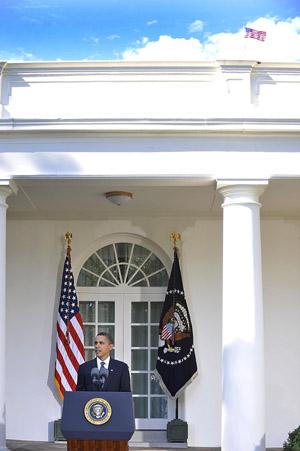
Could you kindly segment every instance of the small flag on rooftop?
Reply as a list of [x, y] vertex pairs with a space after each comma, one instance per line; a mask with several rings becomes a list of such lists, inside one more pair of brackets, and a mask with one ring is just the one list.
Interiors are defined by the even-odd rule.
[[264, 31], [259, 31], [251, 28], [245, 27], [245, 38], [251, 38], [256, 39], [260, 41], [265, 41], [266, 37], [266, 32]]
[[184, 293], [178, 257], [176, 247], [174, 247], [174, 260], [160, 320], [158, 354], [156, 368], [154, 372], [163, 390], [172, 398], [177, 398], [185, 388], [197, 375], [197, 367], [193, 342], [193, 334], [192, 325]]

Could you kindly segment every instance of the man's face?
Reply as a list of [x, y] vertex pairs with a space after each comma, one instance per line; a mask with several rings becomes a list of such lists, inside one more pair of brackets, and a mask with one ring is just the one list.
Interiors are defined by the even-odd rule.
[[104, 360], [108, 357], [110, 353], [113, 348], [113, 344], [109, 342], [108, 338], [105, 336], [101, 335], [97, 335], [95, 338], [95, 344], [94, 342], [95, 348], [94, 346], [96, 356], [102, 360]]

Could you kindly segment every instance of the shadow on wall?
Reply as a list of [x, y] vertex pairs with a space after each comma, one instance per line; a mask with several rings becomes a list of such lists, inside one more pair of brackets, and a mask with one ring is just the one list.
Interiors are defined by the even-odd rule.
[[266, 447], [265, 449], [265, 433], [261, 439], [260, 444], [255, 447], [254, 451], [265, 451]]
[[[1, 422], [0, 425], [0, 449], [2, 449], [2, 446], [6, 443], [2, 443], [2, 439], [3, 440], [5, 441], [6, 431], [5, 426], [6, 425]], [[2, 418], [4, 417], [5, 419], [5, 407], [3, 413], [1, 416]]]
[[[259, 346], [258, 339], [256, 333], [251, 340], [251, 334], [252, 330], [249, 330], [249, 341], [237, 340], [224, 348], [223, 355], [223, 372], [223, 401], [224, 411], [230, 411], [230, 414], [225, 417], [226, 438], [230, 437], [228, 441], [234, 445], [234, 449], [244, 449], [256, 451], [265, 451], [265, 433], [257, 444], [254, 442], [259, 439], [255, 435], [263, 426], [264, 411], [259, 411], [260, 400], [259, 396], [264, 396], [263, 389], [261, 393], [257, 393], [262, 383], [261, 378], [263, 373], [259, 374], [259, 368], [261, 368], [261, 362], [258, 350]], [[248, 364], [252, 361], [252, 369]], [[262, 410], [264, 405], [264, 399], [262, 405]]]

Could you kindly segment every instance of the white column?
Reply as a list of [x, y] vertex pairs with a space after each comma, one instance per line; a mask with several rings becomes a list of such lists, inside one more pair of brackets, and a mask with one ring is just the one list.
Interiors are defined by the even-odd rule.
[[16, 192], [16, 188], [12, 183], [12, 182], [0, 180], [0, 451], [5, 451], [9, 448], [6, 447], [6, 438], [5, 425], [6, 421], [5, 416], [5, 365], [6, 353], [5, 338], [6, 318], [5, 320], [6, 300], [5, 286], [6, 276], [6, 210], [7, 208], [6, 199], [12, 192]]
[[267, 181], [218, 181], [218, 189], [224, 198], [223, 209], [223, 387], [222, 410], [222, 451], [265, 451], [265, 407], [264, 378], [264, 338], [261, 259], [260, 220], [260, 208], [259, 197], [267, 186]]

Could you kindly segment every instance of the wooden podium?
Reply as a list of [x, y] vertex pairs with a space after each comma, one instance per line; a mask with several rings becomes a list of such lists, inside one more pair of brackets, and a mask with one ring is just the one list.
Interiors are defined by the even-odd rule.
[[124, 440], [80, 440], [72, 439], [67, 441], [67, 451], [128, 451], [129, 447], [128, 446], [128, 441]]
[[127, 392], [96, 392], [66, 392], [65, 395], [62, 415], [61, 428], [63, 434], [67, 440], [67, 451], [128, 451], [128, 441], [133, 435], [135, 428], [133, 412], [133, 402], [131, 393]]

